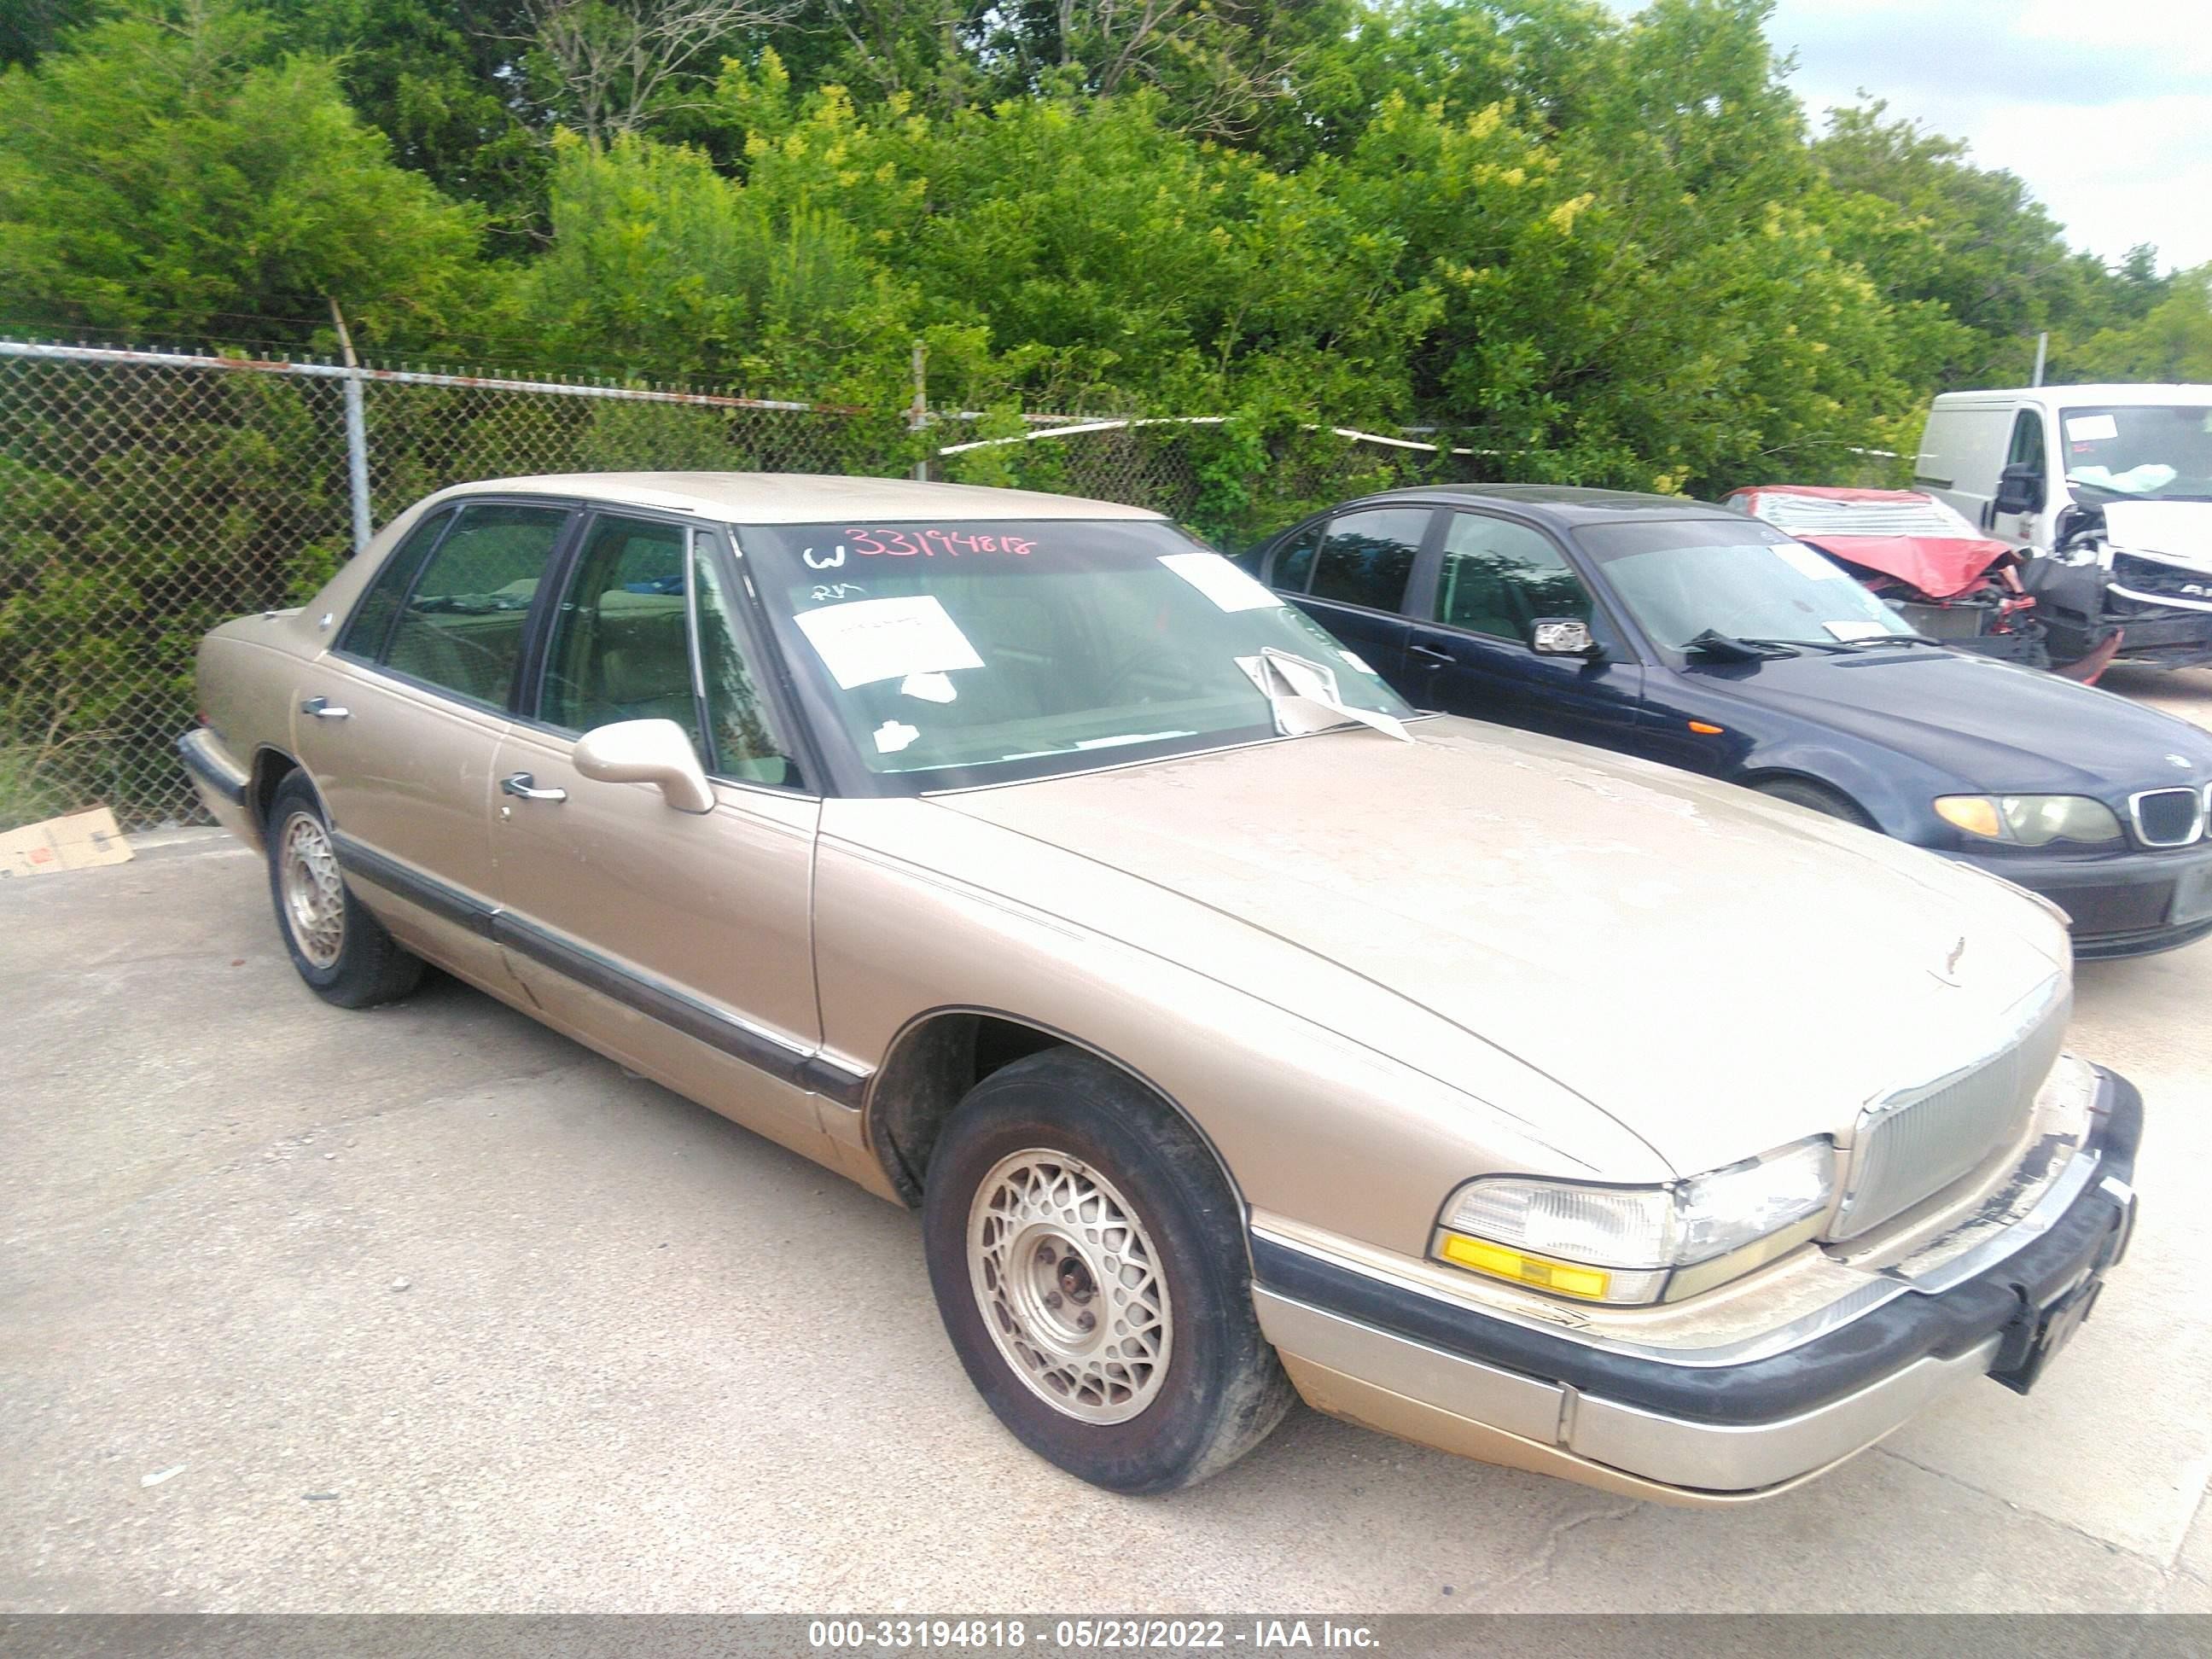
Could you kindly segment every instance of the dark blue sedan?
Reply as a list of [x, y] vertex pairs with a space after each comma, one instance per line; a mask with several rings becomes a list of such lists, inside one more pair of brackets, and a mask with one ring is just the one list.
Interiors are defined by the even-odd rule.
[[2169, 949], [2212, 933], [2212, 734], [2106, 692], [1951, 649], [1923, 636], [1824, 556], [1763, 521], [1674, 497], [1541, 486], [1438, 486], [1364, 496], [1294, 527], [1249, 557], [1261, 578], [1303, 607], [1419, 706], [1553, 734], [1725, 779], [1972, 863], [2048, 896], [2072, 916], [2078, 956], [2120, 956]]

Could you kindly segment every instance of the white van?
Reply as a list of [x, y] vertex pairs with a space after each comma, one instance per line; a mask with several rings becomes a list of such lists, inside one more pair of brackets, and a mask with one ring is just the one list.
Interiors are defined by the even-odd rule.
[[2212, 661], [2212, 386], [2100, 384], [1953, 392], [1935, 398], [1917, 459], [1916, 482], [1994, 535], [2034, 556], [2022, 572], [2048, 630], [2054, 661], [2084, 653], [2117, 629], [2121, 659], [2179, 666]]

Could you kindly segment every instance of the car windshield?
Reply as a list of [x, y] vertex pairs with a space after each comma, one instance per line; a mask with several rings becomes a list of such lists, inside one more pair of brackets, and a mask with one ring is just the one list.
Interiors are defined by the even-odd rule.
[[1577, 538], [1596, 562], [1621, 602], [1656, 644], [1676, 652], [1709, 631], [1735, 639], [1832, 646], [1912, 633], [1899, 615], [1820, 553], [1760, 520], [1712, 520], [1632, 522], [1583, 527]]
[[1146, 520], [906, 522], [739, 527], [738, 542], [787, 658], [834, 714], [870, 771], [904, 777], [915, 789], [967, 787], [1277, 736], [1282, 678], [1262, 653], [1291, 657], [1300, 682], [1346, 707], [1403, 720], [1413, 712], [1356, 655], [1243, 570], [1168, 523]]
[[1932, 497], [1912, 492], [1871, 492], [1854, 497], [1838, 497], [1762, 489], [1751, 501], [1750, 514], [1796, 536], [1830, 535], [1979, 540], [1982, 533], [1953, 508]]
[[2212, 405], [2117, 405], [2063, 409], [2060, 416], [2067, 483], [2111, 499], [2212, 500]]

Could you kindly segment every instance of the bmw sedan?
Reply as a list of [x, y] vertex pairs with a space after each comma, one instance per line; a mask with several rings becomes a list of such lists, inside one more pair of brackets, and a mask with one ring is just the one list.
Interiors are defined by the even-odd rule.
[[[2142, 1103], [2124, 1079], [2064, 1051], [2073, 981], [2064, 930], [2045, 905], [1973, 872], [1711, 781], [1498, 726], [1415, 713], [1371, 668], [1276, 595], [1151, 512], [1048, 495], [868, 479], [659, 473], [514, 478], [445, 490], [404, 513], [305, 607], [227, 622], [204, 640], [185, 763], [215, 816], [264, 854], [276, 928], [307, 990], [346, 1009], [404, 997], [428, 963], [920, 1214], [920, 1243], [952, 1352], [1010, 1432], [1060, 1468], [1117, 1492], [1164, 1492], [1218, 1471], [1269, 1434], [1294, 1399], [1450, 1451], [1670, 1502], [1724, 1504], [1790, 1489], [1982, 1379], [2029, 1389], [2087, 1316], [2128, 1240]], [[1743, 940], [1814, 940], [1785, 976]]]
[[1682, 499], [1552, 486], [1437, 486], [1366, 496], [1304, 522], [1257, 550], [1253, 566], [1416, 705], [1565, 738], [1729, 781], [1968, 863], [2041, 894], [2068, 913], [2078, 956], [2120, 956], [2171, 949], [2212, 933], [2212, 737], [2194, 726], [2057, 677], [1953, 650], [1920, 634], [1828, 557], [1771, 523]]

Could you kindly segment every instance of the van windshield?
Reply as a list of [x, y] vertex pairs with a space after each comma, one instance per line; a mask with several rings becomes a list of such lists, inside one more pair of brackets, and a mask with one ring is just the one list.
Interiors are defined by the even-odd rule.
[[2067, 483], [2112, 499], [2212, 500], [2212, 406], [2200, 405], [2112, 405], [2067, 408], [2061, 410], [2060, 428]]
[[974, 787], [1274, 738], [1278, 712], [1263, 652], [1291, 656], [1320, 676], [1316, 687], [1343, 706], [1404, 720], [1413, 712], [1363, 660], [1251, 576], [1164, 520], [951, 521], [739, 526], [738, 543], [787, 659], [831, 714], [870, 772], [904, 779], [901, 790]]
[[1822, 554], [1759, 520], [1716, 519], [1632, 522], [1581, 527], [1576, 533], [1624, 605], [1656, 644], [1676, 653], [1708, 631], [1735, 638], [1828, 647], [1912, 634], [1902, 617]]

